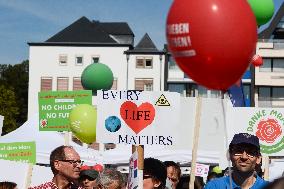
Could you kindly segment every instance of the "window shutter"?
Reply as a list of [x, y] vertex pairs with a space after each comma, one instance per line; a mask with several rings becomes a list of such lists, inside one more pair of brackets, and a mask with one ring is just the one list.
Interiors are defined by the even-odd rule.
[[47, 91], [52, 90], [52, 78], [41, 78], [41, 91]]
[[76, 90], [84, 90], [84, 89], [81, 83], [81, 78], [73, 78], [73, 88], [74, 92]]
[[135, 80], [135, 90], [144, 90], [144, 80]]
[[68, 78], [66, 78], [60, 77], [62, 78], [57, 78], [57, 90], [60, 91], [68, 91]]

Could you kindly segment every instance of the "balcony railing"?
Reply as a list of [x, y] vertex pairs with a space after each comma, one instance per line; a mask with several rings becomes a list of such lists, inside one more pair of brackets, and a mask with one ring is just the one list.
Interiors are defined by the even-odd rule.
[[282, 39], [258, 39], [258, 42], [271, 43], [273, 43], [273, 49], [284, 49], [284, 40]]
[[259, 98], [258, 103], [258, 107], [276, 108], [283, 108], [284, 106], [284, 98]]

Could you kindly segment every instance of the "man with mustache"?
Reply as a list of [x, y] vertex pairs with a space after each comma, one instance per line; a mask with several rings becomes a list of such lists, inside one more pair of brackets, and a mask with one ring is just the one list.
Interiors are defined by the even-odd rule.
[[255, 170], [256, 166], [261, 163], [261, 157], [259, 140], [256, 136], [245, 133], [238, 133], [240, 134], [235, 134], [229, 146], [229, 153], [231, 162], [233, 167], [231, 176], [226, 176], [221, 178], [215, 179], [207, 183], [204, 189], [260, 189], [267, 185], [267, 181], [265, 181], [257, 175]]
[[81, 189], [81, 187], [79, 187], [75, 184], [78, 182], [80, 172], [80, 168], [83, 162], [80, 159], [80, 157], [78, 153], [70, 146], [59, 146], [51, 152], [50, 159], [50, 163], [51, 169], [54, 175], [52, 181], [42, 184], [41, 185], [29, 188], [30, 189]]

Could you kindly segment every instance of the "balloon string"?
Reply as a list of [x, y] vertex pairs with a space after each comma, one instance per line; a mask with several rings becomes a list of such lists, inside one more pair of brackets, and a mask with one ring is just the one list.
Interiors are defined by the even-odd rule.
[[[221, 98], [222, 102], [221, 100], [223, 115], [224, 128], [225, 132], [225, 143], [227, 149], [228, 146], [228, 137], [227, 130], [226, 117], [226, 113], [224, 103], [224, 96], [225, 92], [223, 90], [222, 92]], [[232, 176], [231, 172], [232, 173], [230, 165], [230, 158], [227, 158], [228, 167], [229, 175], [229, 181], [230, 189], [233, 189], [232, 184]]]

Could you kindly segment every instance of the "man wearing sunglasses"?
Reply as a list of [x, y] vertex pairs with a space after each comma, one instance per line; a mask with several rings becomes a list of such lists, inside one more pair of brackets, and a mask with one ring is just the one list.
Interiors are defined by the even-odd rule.
[[227, 176], [213, 180], [207, 183], [204, 189], [262, 189], [268, 183], [257, 175], [255, 170], [256, 166], [261, 163], [261, 156], [260, 149], [259, 140], [256, 136], [245, 133], [238, 133], [240, 134], [235, 134], [229, 146], [229, 156], [233, 166], [232, 171], [231, 177]]
[[83, 188], [77, 186], [78, 181], [80, 172], [80, 168], [83, 162], [80, 159], [80, 157], [78, 153], [70, 146], [60, 146], [55, 149], [51, 152], [50, 159], [50, 163], [51, 169], [54, 175], [52, 181], [42, 184], [41, 185], [29, 188], [30, 189], [81, 189]]
[[87, 166], [85, 165], [81, 167], [80, 178], [80, 182], [84, 189], [92, 189], [96, 188], [97, 184], [96, 183], [96, 178], [98, 177], [99, 173], [99, 172], [94, 169], [94, 166]]

